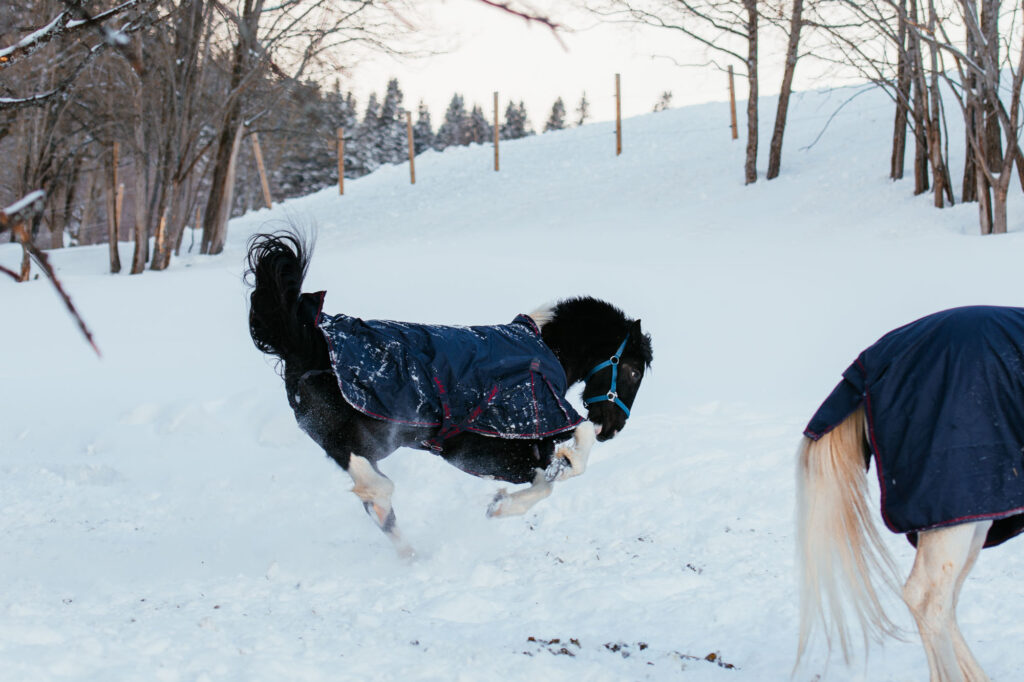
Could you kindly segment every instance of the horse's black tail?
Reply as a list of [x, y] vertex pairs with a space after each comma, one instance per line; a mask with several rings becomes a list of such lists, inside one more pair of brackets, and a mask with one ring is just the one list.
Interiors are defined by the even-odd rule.
[[294, 370], [311, 369], [318, 366], [325, 350], [323, 338], [313, 324], [313, 316], [300, 303], [301, 287], [308, 268], [312, 248], [300, 234], [286, 231], [274, 234], [256, 234], [249, 241], [246, 277], [252, 287], [249, 321], [250, 333], [256, 347], [264, 353], [276, 355]]

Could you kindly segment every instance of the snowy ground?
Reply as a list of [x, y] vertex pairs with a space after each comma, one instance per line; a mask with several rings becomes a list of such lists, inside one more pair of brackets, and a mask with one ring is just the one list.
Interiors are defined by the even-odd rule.
[[[1013, 197], [1011, 235], [979, 238], [974, 204], [938, 212], [906, 182], [886, 180], [891, 104], [870, 92], [843, 109], [817, 144], [806, 150], [847, 93], [812, 93], [795, 98], [782, 178], [742, 185], [742, 142], [729, 141], [725, 104], [678, 109], [626, 121], [623, 156], [614, 157], [614, 128], [604, 123], [502, 145], [502, 171], [492, 172], [490, 147], [454, 149], [417, 158], [417, 185], [409, 186], [407, 167], [394, 167], [334, 189], [234, 220], [223, 257], [182, 256], [168, 272], [132, 277], [106, 275], [105, 247], [65, 250], [52, 256], [105, 354], [97, 361], [43, 280], [22, 285], [0, 280], [4, 332], [0, 340], [0, 678], [7, 680], [666, 680], [781, 681], [789, 679], [798, 631], [794, 560], [794, 451], [802, 426], [858, 351], [892, 327], [934, 310], [970, 303], [1021, 304], [1024, 201]], [[562, 484], [527, 517], [488, 521], [483, 513], [498, 484], [468, 477], [426, 452], [400, 451], [382, 466], [395, 482], [398, 520], [420, 557], [410, 565], [400, 561], [348, 491], [352, 483], [295, 427], [278, 377], [248, 339], [242, 261], [246, 237], [288, 219], [317, 226], [320, 240], [306, 288], [327, 290], [329, 312], [440, 323], [500, 323], [551, 299], [585, 293], [607, 298], [641, 319], [654, 340], [655, 362], [622, 435], [596, 447], [587, 475]], [[965, 589], [959, 613], [966, 637], [994, 681], [1019, 680], [1024, 669], [1020, 544], [986, 551]], [[816, 646], [795, 680], [924, 680], [924, 652], [913, 637], [889, 642], [847, 668]], [[901, 537], [886, 535], [901, 566], [908, 570], [913, 553]], [[0, 261], [11, 268], [19, 253], [4, 244]], [[891, 612], [909, 629], [913, 621], [895, 600]]]

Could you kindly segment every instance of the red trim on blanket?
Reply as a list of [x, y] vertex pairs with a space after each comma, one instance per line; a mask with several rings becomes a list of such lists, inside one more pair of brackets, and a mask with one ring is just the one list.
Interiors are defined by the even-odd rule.
[[317, 313], [314, 319], [314, 326], [319, 327], [320, 321], [323, 315], [323, 307], [326, 295], [326, 291], [325, 290], [317, 292], [313, 294], [319, 296], [319, 305]]
[[540, 328], [532, 317], [526, 314], [519, 314], [514, 322], [519, 321], [523, 322], [538, 336], [542, 336]]
[[534, 434], [536, 435], [537, 431], [537, 427], [539, 424], [539, 410], [535, 387], [535, 373], [532, 368], [530, 372], [531, 386], [531, 390], [534, 413]]
[[1005, 518], [1009, 518], [1024, 513], [1024, 506], [1004, 512], [994, 512], [961, 517], [907, 532], [908, 533], [914, 532], [915, 533], [923, 532], [928, 530], [980, 520], [999, 520]]

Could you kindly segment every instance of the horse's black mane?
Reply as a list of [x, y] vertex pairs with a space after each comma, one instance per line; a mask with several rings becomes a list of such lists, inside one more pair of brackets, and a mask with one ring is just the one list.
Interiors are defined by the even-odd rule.
[[[606, 356], [615, 350], [627, 333], [630, 334], [623, 356], [639, 358], [648, 369], [653, 359], [652, 345], [649, 335], [630, 333], [639, 321], [632, 321], [617, 307], [602, 300], [587, 296], [562, 299], [551, 309], [551, 319], [542, 325], [542, 333], [545, 343], [555, 351], [569, 376], [579, 380], [590, 368], [582, 366], [593, 358]], [[559, 349], [573, 348], [572, 358], [560, 356]]]

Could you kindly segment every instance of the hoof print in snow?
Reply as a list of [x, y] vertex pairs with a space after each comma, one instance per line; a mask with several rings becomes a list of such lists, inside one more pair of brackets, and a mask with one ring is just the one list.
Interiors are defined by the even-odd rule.
[[[670, 655], [674, 658], [681, 661], [702, 661], [714, 663], [719, 667], [727, 669], [738, 669], [735, 665], [727, 662], [722, 658], [720, 652], [712, 652], [703, 657], [695, 656], [673, 651]], [[683, 666], [685, 669], [685, 662]]]
[[[570, 645], [580, 649], [581, 645], [579, 640], [575, 638], [570, 638], [566, 646], [559, 637], [548, 640], [531, 636], [527, 638], [528, 642], [538, 645], [537, 651], [545, 649], [553, 655], [561, 655], [574, 657], [577, 655], [567, 647]], [[523, 651], [523, 654], [533, 656], [535, 653], [528, 651]]]
[[715, 663], [720, 667], [728, 669], [735, 669], [736, 666], [723, 660], [719, 652], [712, 652], [707, 655], [704, 660]]
[[[624, 642], [617, 642], [613, 643], [605, 643], [604, 646], [607, 650], [614, 653], [619, 653], [624, 658], [628, 658], [632, 655], [629, 649], [630, 645]], [[642, 648], [648, 648], [645, 643]]]

